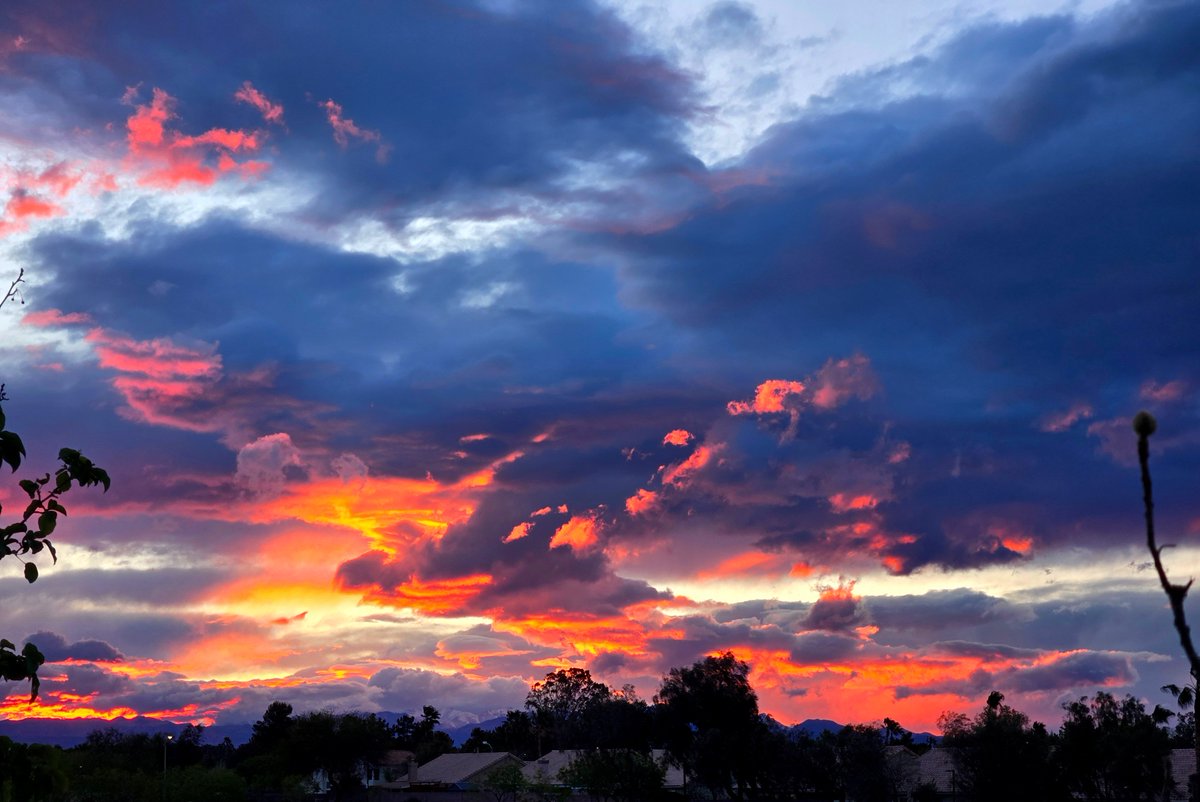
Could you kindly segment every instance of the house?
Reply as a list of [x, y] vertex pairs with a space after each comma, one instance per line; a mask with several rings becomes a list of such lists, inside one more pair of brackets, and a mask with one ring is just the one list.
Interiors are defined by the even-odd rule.
[[[375, 763], [363, 761], [358, 767], [357, 773], [360, 780], [366, 788], [386, 782], [394, 781], [404, 776], [415, 753], [405, 750], [389, 750]], [[312, 773], [307, 782], [308, 787], [316, 794], [324, 794], [329, 792], [331, 788], [330, 776], [322, 768]]]
[[395, 782], [406, 776], [415, 757], [415, 753], [408, 750], [390, 750], [375, 764], [368, 768], [367, 780], [364, 784], [368, 786], [386, 782]]
[[896, 799], [909, 799], [919, 782], [919, 757], [905, 745], [889, 745], [884, 747], [884, 769], [888, 785], [888, 791], [891, 798]]
[[963, 789], [955, 759], [955, 749], [936, 746], [917, 758], [916, 764], [917, 768], [914, 789], [924, 786], [933, 790], [938, 800], [956, 800], [962, 796]]
[[518, 757], [506, 752], [490, 752], [486, 753], [454, 753], [444, 754], [411, 770], [396, 783], [382, 783], [381, 786], [398, 786], [415, 790], [441, 788], [445, 789], [474, 790], [494, 771], [508, 765], [520, 768], [525, 764]]

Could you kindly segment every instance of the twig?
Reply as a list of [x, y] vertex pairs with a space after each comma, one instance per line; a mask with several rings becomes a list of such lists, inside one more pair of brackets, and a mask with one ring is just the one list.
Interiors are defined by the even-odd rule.
[[24, 269], [20, 267], [18, 275], [12, 282], [8, 290], [0, 300], [0, 308], [13, 297], [20, 298], [21, 304], [24, 304], [24, 299], [20, 292], [19, 284], [25, 283], [23, 277]]

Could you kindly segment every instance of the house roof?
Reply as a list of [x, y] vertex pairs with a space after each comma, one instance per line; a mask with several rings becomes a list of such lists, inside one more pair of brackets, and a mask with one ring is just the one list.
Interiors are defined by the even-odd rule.
[[489, 752], [487, 753], [452, 753], [444, 754], [418, 767], [416, 778], [413, 782], [420, 784], [455, 784], [475, 781], [478, 777], [508, 762], [519, 766], [523, 763], [515, 756], [506, 752]]
[[960, 784], [957, 780], [957, 767], [955, 763], [955, 750], [951, 748], [939, 747], [933, 747], [926, 753], [918, 757], [918, 783], [925, 783], [933, 782], [939, 794], [950, 794], [962, 788], [955, 788]]

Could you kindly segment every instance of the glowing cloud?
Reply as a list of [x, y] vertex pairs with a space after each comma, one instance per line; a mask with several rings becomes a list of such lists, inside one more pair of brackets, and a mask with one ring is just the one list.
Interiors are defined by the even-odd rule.
[[532, 527], [532, 523], [528, 522], [523, 522], [515, 525], [509, 533], [502, 540], [503, 543], [510, 543], [528, 536]]
[[22, 319], [22, 324], [38, 327], [49, 327], [82, 324], [90, 324], [92, 320], [91, 316], [85, 313], [65, 313], [57, 309], [47, 309], [26, 313]]
[[282, 126], [286, 125], [283, 118], [284, 110], [283, 105], [272, 102], [260, 91], [252, 85], [250, 81], [245, 81], [233, 96], [237, 100], [252, 105], [260, 112], [266, 122]]
[[683, 429], [676, 429], [667, 433], [664, 437], [662, 441], [664, 445], [687, 446], [695, 436]]
[[646, 513], [652, 510], [658, 503], [659, 500], [657, 492], [642, 488], [632, 496], [625, 500], [625, 508], [630, 515], [638, 515]]
[[[260, 133], [214, 128], [194, 136], [182, 134], [169, 128], [168, 123], [177, 118], [175, 99], [162, 89], [155, 87], [149, 103], [138, 105], [126, 121], [128, 147], [131, 158], [144, 169], [138, 183], [163, 188], [173, 188], [184, 183], [207, 185], [213, 184], [219, 174], [233, 172], [248, 176], [260, 175], [267, 167], [265, 162], [248, 160], [239, 162], [231, 154], [257, 151], [262, 146]], [[136, 87], [126, 91], [125, 101], [133, 105], [137, 96]]]
[[376, 157], [378, 161], [382, 162], [386, 160], [390, 147], [383, 142], [381, 133], [376, 130], [362, 129], [350, 118], [343, 116], [343, 109], [341, 105], [330, 99], [319, 104], [326, 114], [327, 119], [332, 129], [335, 142], [344, 148], [348, 147], [351, 139], [357, 139], [363, 142], [373, 142], [377, 144]]
[[730, 415], [764, 414], [786, 412], [785, 403], [790, 396], [799, 396], [805, 392], [805, 385], [799, 381], [779, 380], [772, 379], [765, 381], [758, 385], [754, 398], [750, 401], [731, 401], [726, 405]]
[[578, 515], [573, 517], [557, 529], [551, 539], [549, 545], [550, 549], [567, 546], [576, 551], [584, 551], [593, 547], [598, 541], [598, 525], [596, 520], [589, 516]]
[[685, 460], [669, 467], [664, 470], [662, 480], [664, 485], [685, 486], [693, 475], [709, 464], [719, 449], [719, 445], [713, 446], [701, 445]]

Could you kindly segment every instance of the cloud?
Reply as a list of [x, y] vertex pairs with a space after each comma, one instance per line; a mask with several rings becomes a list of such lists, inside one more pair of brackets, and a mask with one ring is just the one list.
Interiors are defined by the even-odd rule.
[[62, 636], [53, 632], [42, 631], [31, 634], [24, 641], [34, 643], [44, 654], [48, 663], [56, 663], [68, 660], [76, 660], [98, 662], [119, 662], [125, 658], [120, 651], [104, 641], [87, 639], [70, 643]]
[[286, 127], [283, 117], [284, 109], [282, 105], [272, 101], [268, 98], [249, 81], [245, 81], [239, 89], [234, 94], [234, 99], [253, 106], [262, 114], [264, 121], [270, 123]]
[[572, 517], [565, 523], [556, 529], [549, 543], [551, 549], [567, 546], [576, 551], [585, 551], [595, 546], [599, 540], [598, 532], [599, 524], [594, 517], [577, 515]]
[[343, 110], [341, 105], [331, 100], [327, 100], [319, 104], [326, 114], [327, 120], [333, 131], [333, 137], [335, 142], [344, 148], [348, 147], [352, 138], [365, 142], [373, 142], [377, 144], [376, 155], [377, 160], [381, 162], [386, 161], [390, 148], [383, 140], [379, 131], [360, 128], [352, 119], [343, 116]]
[[295, 446], [287, 433], [276, 433], [263, 436], [244, 446], [237, 452], [237, 466], [235, 480], [239, 486], [258, 496], [278, 495], [287, 481], [301, 481], [307, 478], [308, 473], [300, 452]]

